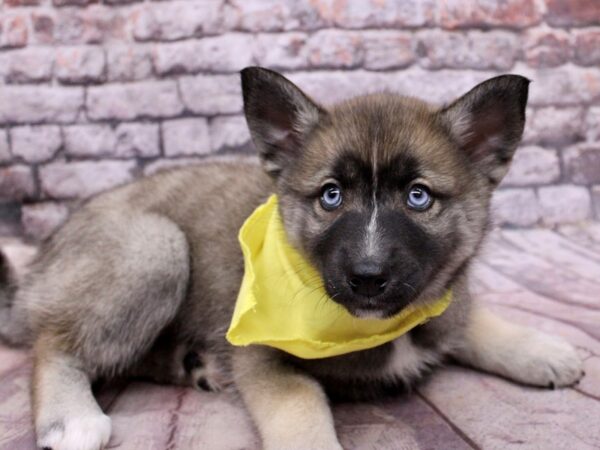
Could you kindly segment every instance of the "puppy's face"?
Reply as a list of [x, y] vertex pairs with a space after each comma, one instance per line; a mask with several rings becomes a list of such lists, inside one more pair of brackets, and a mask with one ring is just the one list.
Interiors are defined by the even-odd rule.
[[489, 201], [493, 190], [504, 175], [523, 130], [528, 81], [518, 76], [499, 77], [483, 83], [448, 107], [437, 109], [415, 99], [386, 94], [359, 97], [326, 110], [316, 104], [285, 78], [266, 69], [253, 68], [242, 71], [246, 118], [266, 170], [276, 179], [283, 220], [289, 240], [306, 255], [321, 273], [324, 285], [331, 298], [359, 317], [386, 317], [396, 314], [407, 304], [441, 296], [455, 275], [461, 271], [476, 251], [487, 227]]

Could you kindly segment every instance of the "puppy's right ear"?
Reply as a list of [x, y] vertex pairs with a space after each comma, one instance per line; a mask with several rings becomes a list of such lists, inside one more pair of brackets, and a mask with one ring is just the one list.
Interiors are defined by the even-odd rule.
[[290, 81], [281, 75], [273, 71], [258, 67], [249, 67], [241, 71], [241, 76], [245, 115], [252, 137], [253, 141], [257, 148], [266, 171], [271, 175], [276, 177], [297, 158], [310, 134], [319, 122], [327, 113]]

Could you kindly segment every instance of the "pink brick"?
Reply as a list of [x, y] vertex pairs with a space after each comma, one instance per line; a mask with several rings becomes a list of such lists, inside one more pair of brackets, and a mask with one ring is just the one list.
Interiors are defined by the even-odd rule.
[[15, 157], [19, 157], [30, 163], [38, 163], [47, 161], [53, 158], [56, 153], [62, 146], [62, 139], [59, 126], [43, 125], [41, 126], [25, 126], [12, 128], [10, 132], [12, 145], [12, 153]]
[[362, 42], [360, 33], [335, 30], [320, 31], [309, 37], [307, 44], [307, 58], [311, 67], [344, 68], [348, 68], [355, 67], [361, 64], [363, 59]]
[[537, 24], [541, 19], [541, 12], [537, 2], [533, 0], [506, 0], [501, 2], [493, 1], [467, 0], [447, 0], [440, 3], [439, 21], [441, 26], [445, 28], [480, 27], [487, 27], [498, 26], [514, 28], [521, 28]]
[[92, 5], [85, 8], [63, 8], [47, 11], [41, 10], [33, 15], [33, 24], [36, 40], [45, 43], [74, 44], [97, 44], [128, 39], [128, 28], [126, 10], [109, 7], [105, 5]]
[[71, 87], [37, 86], [14, 86], [9, 89], [0, 89], [0, 123], [14, 122], [21, 123], [32, 123], [48, 121], [57, 122], [71, 122], [76, 119], [83, 105], [83, 89]]
[[53, 4], [56, 6], [85, 6], [89, 4], [97, 3], [100, 1], [98, 0], [52, 0]]
[[412, 38], [409, 33], [395, 31], [383, 30], [381, 31], [367, 31], [361, 33], [364, 49], [364, 68], [375, 70], [401, 68], [410, 65], [415, 59], [412, 42]]
[[600, 13], [600, 3], [595, 0], [546, 0], [547, 8], [546, 21], [552, 25], [565, 26], [591, 25], [598, 24]]
[[439, 105], [452, 101], [468, 92], [476, 85], [495, 75], [497, 73], [480, 70], [440, 70], [430, 71], [419, 68], [413, 67], [409, 69], [389, 74], [385, 74], [378, 91], [385, 89], [405, 95], [417, 97], [434, 104]]
[[417, 97], [436, 104], [448, 102], [465, 93], [478, 83], [492, 76], [492, 73], [481, 71], [465, 71], [449, 70], [427, 71], [420, 68], [412, 67], [408, 69], [396, 72], [348, 71], [324, 71], [298, 72], [289, 74], [290, 79], [318, 101], [327, 104], [334, 103], [361, 94], [386, 91]]
[[556, 150], [533, 146], [528, 146], [517, 149], [509, 171], [502, 183], [505, 186], [523, 186], [543, 184], [549, 184], [557, 181], [560, 177], [560, 162]]
[[117, 126], [115, 130], [116, 144], [114, 154], [119, 157], [154, 157], [160, 155], [160, 148], [159, 125], [154, 123], [122, 123]]
[[583, 135], [583, 122], [584, 112], [582, 108], [578, 107], [569, 107], [557, 108], [552, 106], [535, 109], [532, 114], [528, 115], [525, 129], [524, 138], [525, 142], [544, 143], [554, 145], [561, 145], [571, 143], [580, 139]]
[[418, 34], [417, 52], [421, 58], [421, 62], [424, 67], [433, 69], [446, 68], [461, 68], [509, 70], [512, 66], [519, 53], [519, 42], [515, 34], [502, 31], [493, 31], [487, 32], [473, 31], [468, 33], [448, 32], [437, 30], [428, 30]]
[[585, 121], [586, 133], [586, 137], [588, 141], [600, 141], [600, 105], [595, 107], [590, 107], [587, 113]]
[[14, 7], [27, 6], [35, 6], [39, 5], [41, 0], [6, 0], [5, 3], [8, 6]]
[[561, 223], [565, 223], [576, 222], [588, 219], [591, 215], [591, 202], [590, 193], [587, 188], [579, 186], [565, 185], [558, 185], [539, 188], [538, 195], [540, 200], [541, 212], [543, 223], [550, 225]]
[[[574, 48], [575, 52], [575, 63], [586, 66], [596, 66], [600, 65], [600, 27], [596, 28], [576, 31]], [[596, 24], [600, 26], [600, 10], [599, 10]]]
[[245, 146], [250, 143], [250, 137], [245, 118], [242, 116], [233, 116], [231, 117], [219, 117], [215, 118], [210, 121], [209, 129], [211, 148], [214, 153], [222, 149], [237, 148]]
[[432, 0], [405, 0], [401, 2], [387, 1], [356, 0], [346, 1], [335, 2], [328, 10], [328, 14], [337, 25], [344, 28], [368, 28], [391, 27], [414, 27], [428, 25], [433, 23], [435, 16], [436, 2]]
[[594, 186], [592, 189], [592, 199], [595, 213], [595, 217], [596, 219], [600, 219], [600, 185], [598, 186]]
[[528, 65], [535, 67], [555, 67], [566, 63], [571, 58], [571, 36], [563, 30], [549, 29], [544, 28], [540, 29], [536, 28], [526, 32], [524, 36], [524, 58]]
[[515, 71], [527, 77], [533, 81], [530, 87], [529, 103], [531, 106], [542, 105], [577, 105], [597, 101], [600, 97], [600, 71], [590, 68], [585, 68], [574, 66], [562, 66], [552, 70], [536, 70], [523, 67]]
[[404, 66], [411, 62], [414, 58], [411, 48], [410, 36], [406, 34], [390, 31], [358, 33], [359, 32], [336, 30], [323, 30], [308, 36], [303, 33], [296, 32], [271, 35], [259, 35], [256, 39], [256, 57], [259, 64], [268, 67], [283, 69], [322, 68], [349, 68], [363, 65], [372, 69], [380, 69]]
[[28, 40], [28, 33], [27, 16], [24, 14], [3, 13], [0, 17], [0, 48], [17, 47], [22, 47], [26, 45]]
[[116, 141], [113, 129], [110, 125], [87, 124], [83, 125], [76, 125], [64, 127], [65, 145], [65, 153], [69, 156], [81, 157], [84, 156], [113, 156]]
[[93, 124], [75, 125], [64, 128], [65, 140], [65, 151], [67, 155], [78, 157], [92, 157], [105, 156], [123, 158], [140, 156], [147, 157], [158, 156], [160, 152], [159, 145], [159, 133], [157, 124], [143, 123], [122, 123], [114, 127], [107, 125]]
[[208, 127], [206, 119], [200, 118], [187, 118], [163, 122], [162, 126], [164, 151], [166, 156], [185, 156], [203, 154], [209, 153], [211, 149]]
[[131, 17], [133, 22], [133, 34], [136, 39], [141, 41], [152, 40], [174, 40], [223, 31], [223, 25], [227, 23], [227, 19], [222, 12], [224, 0], [179, 1], [175, 0], [167, 2], [151, 2], [143, 4], [136, 8]]
[[31, 47], [25, 49], [9, 52], [5, 54], [6, 75], [5, 75], [7, 82], [16, 83], [41, 82], [50, 80], [52, 76], [53, 65], [54, 61], [54, 51], [50, 48], [39, 48]]
[[510, 188], [512, 189], [501, 189], [495, 192], [493, 197], [491, 209], [494, 222], [498, 225], [507, 225], [524, 227], [528, 227], [536, 224], [540, 218], [540, 207], [534, 191], [532, 189]]
[[303, 90], [317, 101], [326, 105], [336, 103], [354, 96], [367, 93], [380, 91], [388, 87], [391, 77], [376, 72], [358, 71], [314, 71], [312, 72], [298, 72], [289, 74], [289, 78]]
[[258, 34], [255, 39], [255, 44], [256, 48], [255, 53], [257, 64], [274, 69], [295, 69], [306, 68], [309, 66], [306, 48], [308, 37], [306, 33], [296, 32], [288, 33], [266, 34]]
[[25, 235], [37, 241], [41, 241], [47, 238], [61, 225], [65, 222], [69, 215], [69, 210], [66, 204], [54, 202], [40, 202], [42, 203], [27, 204], [22, 206], [21, 211], [21, 222]]
[[36, 43], [43, 44], [50, 44], [54, 43], [54, 38], [56, 15], [53, 10], [36, 10], [31, 15], [33, 35], [33, 39]]
[[600, 143], [598, 144], [581, 144], [565, 149], [563, 153], [564, 166], [567, 175], [572, 182], [579, 184], [600, 184]]
[[101, 81], [105, 76], [105, 57], [104, 52], [101, 47], [80, 46], [82, 47], [65, 47], [57, 49], [55, 74], [59, 80], [66, 83], [87, 83]]
[[236, 72], [252, 64], [253, 58], [253, 51], [252, 38], [247, 35], [234, 33], [216, 37], [209, 37], [198, 40], [192, 40], [160, 45], [155, 47], [153, 53], [154, 64], [158, 73], [162, 75], [172, 73], [192, 73], [200, 71]]
[[7, 78], [8, 72], [8, 58], [6, 52], [2, 52], [4, 53], [0, 53], [0, 83], [4, 84], [8, 82]]
[[9, 147], [7, 130], [3, 129], [0, 129], [0, 163], [7, 162], [11, 160], [12, 158]]
[[23, 165], [11, 165], [13, 166], [0, 167], [0, 200], [16, 201], [20, 201], [32, 198], [36, 192], [35, 183], [31, 168]]
[[109, 81], [133, 81], [146, 79], [151, 77], [153, 73], [152, 57], [150, 47], [143, 45], [111, 45], [106, 49], [107, 53], [107, 77]]
[[183, 111], [183, 106], [178, 93], [176, 83], [171, 80], [163, 81], [150, 81], [127, 84], [96, 86], [88, 88], [87, 105], [88, 116], [93, 119], [118, 119], [122, 120], [133, 119], [140, 117], [171, 117], [177, 115]]
[[135, 161], [103, 161], [97, 162], [81, 161], [79, 162], [56, 162], [41, 167], [39, 174], [43, 194], [47, 197], [57, 199], [80, 198], [86, 198], [105, 190], [133, 180], [136, 166]]
[[251, 31], [312, 30], [330, 26], [333, 20], [332, 16], [335, 6], [326, 1], [296, 0], [232, 0], [228, 2], [233, 9], [225, 11], [235, 18], [233, 22], [237, 22], [240, 29]]
[[195, 113], [208, 115], [217, 114], [237, 113], [242, 111], [242, 100], [240, 80], [239, 75], [217, 75], [213, 76], [200, 75], [180, 78], [179, 82], [183, 101], [186, 107]]

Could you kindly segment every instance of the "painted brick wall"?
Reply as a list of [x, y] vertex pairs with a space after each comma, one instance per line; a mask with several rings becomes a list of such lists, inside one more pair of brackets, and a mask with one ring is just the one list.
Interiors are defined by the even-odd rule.
[[442, 104], [496, 73], [517, 72], [532, 79], [528, 125], [514, 167], [494, 200], [497, 223], [518, 226], [551, 225], [600, 217], [600, 1], [596, 0], [402, 0], [183, 0], [161, 1], [111, 0], [5, 0], [0, 17], [0, 191], [0, 216], [21, 221], [27, 235], [43, 238], [53, 226], [63, 220], [77, 200], [172, 164], [187, 164], [211, 155], [248, 154], [252, 152], [245, 126], [237, 70], [254, 63], [281, 70], [317, 99], [327, 103], [360, 93], [388, 89]]

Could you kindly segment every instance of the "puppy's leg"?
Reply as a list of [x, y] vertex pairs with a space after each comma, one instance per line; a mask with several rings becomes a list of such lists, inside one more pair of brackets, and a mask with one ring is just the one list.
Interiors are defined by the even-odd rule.
[[582, 363], [574, 348], [562, 338], [550, 336], [532, 329], [511, 323], [495, 315], [478, 305], [474, 305], [467, 327], [464, 346], [454, 354], [459, 361], [485, 371], [497, 374], [521, 383], [550, 388], [573, 385], [583, 376]]
[[234, 379], [244, 401], [260, 432], [265, 450], [275, 450], [314, 449], [325, 450], [342, 448], [337, 439], [334, 427], [332, 414], [324, 392], [316, 380], [281, 363], [273, 352], [267, 349], [258, 347], [237, 349], [234, 358]]
[[38, 445], [56, 450], [99, 450], [110, 437], [110, 421], [102, 412], [92, 396], [90, 384], [96, 377], [126, 373], [151, 347], [161, 332], [174, 318], [185, 296], [189, 272], [189, 258], [187, 244], [182, 232], [166, 219], [156, 216], [135, 215], [103, 223], [104, 217], [96, 220], [94, 234], [87, 236], [88, 229], [66, 229], [68, 236], [60, 235], [55, 239], [55, 254], [47, 253], [25, 289], [19, 292], [17, 300], [26, 306], [36, 326], [38, 336], [35, 347], [35, 372], [33, 391], [34, 418]]
[[110, 420], [101, 410], [94, 398], [91, 389], [90, 379], [81, 362], [76, 358], [58, 350], [60, 344], [51, 337], [41, 335], [35, 347], [35, 360], [33, 390], [37, 443], [38, 447], [56, 450], [92, 450], [103, 448], [110, 438], [111, 428]]

